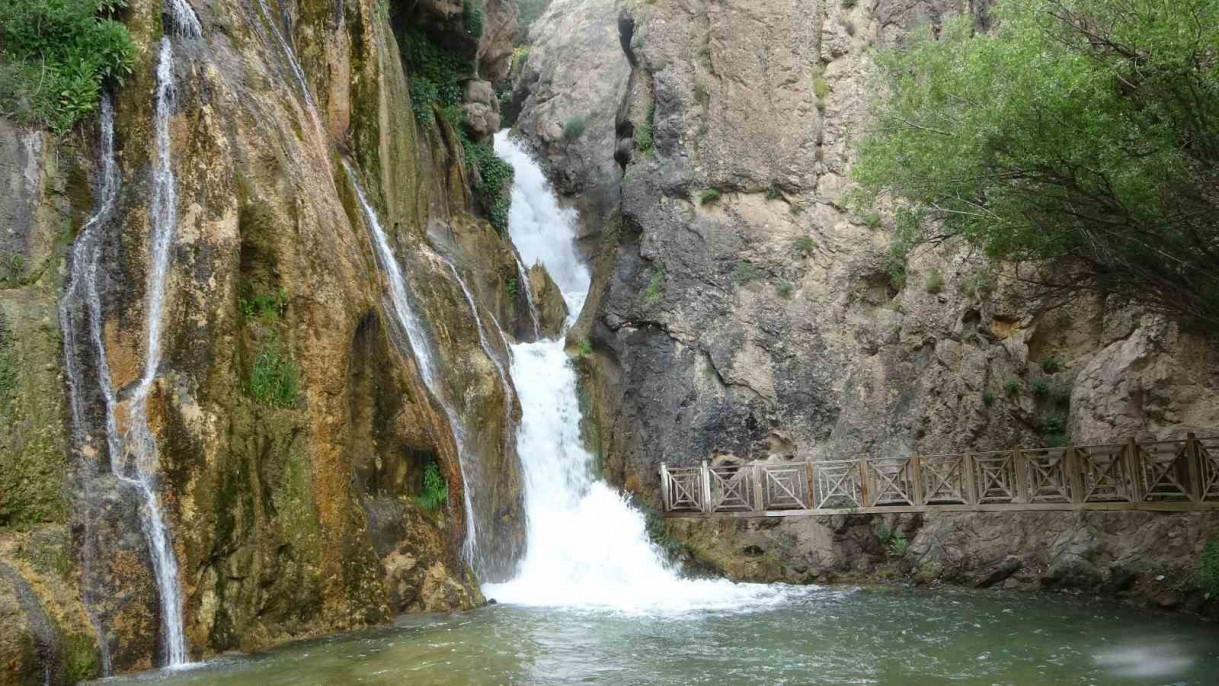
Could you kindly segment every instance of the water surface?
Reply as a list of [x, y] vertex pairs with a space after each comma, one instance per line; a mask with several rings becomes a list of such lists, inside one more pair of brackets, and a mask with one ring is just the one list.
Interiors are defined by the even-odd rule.
[[977, 593], [882, 589], [791, 589], [788, 602], [758, 611], [691, 611], [670, 613], [559, 609], [498, 605], [458, 615], [405, 618], [392, 628], [296, 644], [253, 656], [217, 660], [184, 672], [161, 672], [105, 682], [247, 686], [428, 684], [871, 684], [1035, 686], [1073, 684], [1119, 685], [1214, 684], [1219, 673], [1219, 626], [1182, 616], [1152, 613], [1061, 598], [1000, 596]]

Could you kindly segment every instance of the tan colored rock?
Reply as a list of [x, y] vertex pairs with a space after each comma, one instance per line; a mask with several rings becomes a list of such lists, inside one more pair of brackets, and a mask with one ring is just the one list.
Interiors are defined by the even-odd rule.
[[462, 109], [466, 116], [466, 123], [475, 137], [476, 142], [492, 135], [500, 129], [500, 120], [498, 100], [490, 82], [479, 80], [472, 80], [466, 83], [463, 99]]
[[533, 295], [534, 304], [537, 310], [539, 323], [543, 337], [556, 337], [562, 333], [568, 314], [568, 309], [561, 291], [541, 264], [536, 264], [528, 269], [529, 287]]
[[511, 67], [514, 47], [513, 42], [518, 29], [519, 9], [516, 0], [483, 0], [484, 26], [477, 53], [478, 71], [480, 77], [492, 83], [496, 83], [507, 77]]

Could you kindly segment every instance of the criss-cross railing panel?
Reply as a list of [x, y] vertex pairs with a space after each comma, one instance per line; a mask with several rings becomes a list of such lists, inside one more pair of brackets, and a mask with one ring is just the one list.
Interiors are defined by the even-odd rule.
[[690, 468], [667, 468], [666, 505], [671, 512], [703, 512], [703, 476], [699, 467]]
[[967, 504], [970, 500], [967, 484], [967, 455], [937, 455], [920, 457], [921, 475], [923, 482], [923, 504]]
[[1143, 499], [1149, 501], [1180, 501], [1192, 499], [1192, 485], [1196, 479], [1191, 473], [1190, 459], [1192, 446], [1189, 442], [1167, 441], [1132, 445], [1131, 449], [1137, 451], [1137, 461], [1143, 465]]
[[806, 467], [802, 464], [795, 466], [780, 466], [766, 465], [763, 474], [765, 475], [763, 487], [763, 510], [808, 509], [810, 504]]
[[1083, 502], [1099, 502], [1132, 501], [1136, 500], [1136, 485], [1127, 461], [1125, 445], [1102, 445], [1075, 448], [1075, 452], [1081, 466], [1082, 476]]
[[879, 506], [912, 505], [916, 504], [915, 498], [913, 462], [914, 458], [881, 458], [866, 460], [869, 471], [868, 505], [874, 507]]
[[1021, 451], [1025, 462], [1026, 488], [1029, 502], [1038, 503], [1072, 503], [1070, 474], [1067, 468], [1067, 450], [1063, 448], [1048, 448]]
[[812, 463], [817, 502], [816, 508], [856, 508], [865, 506], [860, 468], [861, 464], [858, 460], [843, 460], [841, 461], [821, 461]]
[[753, 476], [754, 470], [748, 466], [730, 466], [710, 469], [711, 502], [710, 511], [716, 512], [748, 511], [754, 508], [752, 501], [753, 497]]
[[1018, 496], [1015, 467], [1015, 451], [998, 451], [973, 454], [974, 476], [976, 486], [977, 502], [987, 504], [1017, 502]]
[[1200, 469], [1201, 495], [1201, 500], [1208, 501], [1219, 501], [1219, 437], [1210, 439], [1200, 439], [1195, 442]]

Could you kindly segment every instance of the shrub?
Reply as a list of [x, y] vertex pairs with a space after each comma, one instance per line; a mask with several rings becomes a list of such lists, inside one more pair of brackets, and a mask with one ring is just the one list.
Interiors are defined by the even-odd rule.
[[463, 146], [466, 169], [476, 169], [478, 173], [473, 189], [476, 203], [491, 224], [502, 236], [508, 231], [509, 216], [511, 200], [510, 188], [514, 173], [513, 167], [496, 155], [490, 142], [472, 143], [463, 130], [458, 133]]
[[790, 297], [794, 291], [794, 283], [788, 280], [780, 279], [775, 284], [776, 291], [781, 297], [786, 298]]
[[716, 201], [720, 199], [721, 195], [720, 191], [713, 188], [702, 190], [697, 196], [700, 205], [705, 205]]
[[924, 285], [926, 292], [933, 294], [937, 294], [942, 292], [944, 284], [944, 280], [941, 272], [937, 269], [932, 269], [927, 274]]
[[988, 389], [983, 392], [982, 399], [985, 405], [989, 406], [993, 404], [996, 399], [996, 393], [992, 390]]
[[[401, 46], [402, 57], [410, 73], [409, 90], [412, 108], [418, 122], [424, 126], [434, 122], [434, 108], [447, 108], [460, 107], [462, 93], [460, 83], [465, 78], [474, 73], [474, 53], [468, 48], [440, 46], [426, 33], [417, 27], [404, 31]], [[477, 13], [481, 18], [481, 10]]]
[[645, 153], [650, 151], [653, 146], [653, 124], [655, 109], [655, 104], [649, 106], [645, 121], [634, 128], [634, 139], [637, 148]]
[[778, 184], [773, 184], [766, 190], [766, 198], [773, 201], [782, 200], [784, 196], [782, 191]]
[[289, 408], [296, 405], [299, 389], [299, 374], [296, 364], [283, 349], [277, 334], [272, 334], [263, 344], [254, 361], [246, 386], [248, 394], [256, 401], [265, 405], [281, 408]]
[[1042, 398], [1049, 396], [1050, 386], [1050, 380], [1045, 377], [1038, 377], [1031, 380], [1030, 387], [1035, 397]]
[[273, 321], [279, 319], [286, 311], [288, 304], [288, 295], [286, 289], [282, 288], [276, 293], [257, 295], [249, 298], [238, 296], [238, 311], [244, 318], [263, 318]]
[[897, 558], [904, 557], [909, 547], [909, 542], [900, 531], [894, 533], [889, 542], [888, 549], [889, 556]]
[[592, 354], [592, 348], [590, 342], [586, 339], [580, 341], [577, 347], [578, 356], [582, 358], [586, 357]]
[[1056, 356], [1051, 356], [1043, 360], [1040, 363], [1041, 370], [1047, 374], [1053, 374], [1059, 371], [1062, 366], [1061, 360]]
[[1018, 378], [1010, 377], [1004, 381], [1004, 390], [1009, 394], [1016, 394], [1022, 389], [1022, 383]]
[[563, 132], [564, 137], [569, 140], [573, 140], [582, 136], [586, 129], [586, 118], [582, 115], [578, 115], [570, 118], [564, 123]]
[[982, 269], [973, 272], [963, 279], [960, 285], [961, 292], [970, 297], [983, 297], [990, 294], [993, 290], [992, 275], [988, 270]]
[[977, 331], [971, 330], [965, 333], [962, 340], [966, 343], [971, 344], [976, 343], [980, 340]]
[[645, 290], [644, 297], [646, 303], [653, 304], [660, 302], [663, 298], [664, 293], [665, 273], [663, 269], [654, 269], [650, 275], [648, 284]]
[[448, 486], [440, 472], [439, 467], [435, 462], [429, 462], [424, 469], [421, 491], [417, 498], [420, 507], [429, 512], [435, 512], [448, 501]]
[[869, 228], [875, 230], [881, 226], [881, 218], [879, 213], [874, 211], [865, 212], [862, 218], [865, 225]]
[[732, 270], [731, 275], [733, 280], [739, 283], [746, 283], [754, 280], [758, 278], [759, 272], [755, 266], [751, 263], [742, 261], [735, 264]]
[[973, 17], [964, 15], [878, 54], [875, 123], [861, 141], [852, 173], [868, 198], [901, 198], [911, 219], [898, 229], [913, 242], [964, 240], [990, 258], [1050, 266], [1038, 273], [1046, 293], [1061, 297], [1084, 293], [1109, 295], [1173, 313], [1203, 328], [1219, 331], [1219, 272], [1213, 268], [1219, 253], [1212, 238], [1219, 230], [1219, 197], [1212, 191], [1219, 157], [1219, 79], [1212, 56], [1219, 37], [1219, 3], [1207, 0], [1070, 0], [1034, 0], [996, 5], [997, 31], [975, 31]]
[[518, 295], [519, 291], [519, 283], [516, 277], [507, 279], [505, 286], [505, 290], [508, 295], [514, 297]]
[[818, 75], [813, 77], [813, 91], [816, 99], [823, 100], [828, 96], [831, 91], [831, 87], [822, 76]]
[[841, 5], [844, 9], [850, 9], [854, 8], [856, 4], [856, 0], [842, 0]]
[[795, 252], [799, 255], [803, 256], [807, 256], [812, 254], [816, 247], [814, 239], [808, 236], [803, 236], [796, 239], [793, 244]]
[[1068, 422], [1068, 415], [1064, 412], [1052, 412], [1042, 416], [1039, 422], [1039, 429], [1043, 436], [1060, 436], [1065, 434]]
[[694, 87], [694, 91], [693, 91], [695, 99], [699, 104], [705, 106], [709, 101], [710, 96], [708, 91], [704, 84], [698, 82]]
[[1219, 540], [1212, 540], [1207, 543], [1200, 558], [1197, 577], [1202, 588], [1211, 595], [1219, 595]]
[[61, 133], [96, 109], [102, 88], [108, 82], [120, 85], [133, 70], [135, 47], [125, 26], [114, 17], [128, 6], [126, 0], [0, 0], [0, 114], [49, 127]]

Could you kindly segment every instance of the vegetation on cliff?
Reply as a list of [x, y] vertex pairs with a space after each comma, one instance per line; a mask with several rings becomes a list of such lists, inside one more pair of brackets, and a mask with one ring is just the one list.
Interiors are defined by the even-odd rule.
[[135, 48], [126, 27], [114, 17], [127, 6], [127, 0], [0, 0], [0, 115], [47, 126], [61, 132], [70, 128], [76, 121], [89, 115], [97, 108], [103, 84], [108, 81], [120, 83], [132, 72]]
[[1009, 1], [997, 7], [998, 30], [977, 33], [969, 16], [946, 23], [937, 39], [927, 35], [878, 56], [880, 88], [876, 123], [862, 143], [854, 174], [861, 183], [865, 205], [885, 194], [898, 199], [895, 270], [904, 265], [904, 253], [914, 245], [963, 237], [993, 258], [1017, 261], [1063, 259], [1062, 267], [1033, 276], [1064, 295], [1084, 291], [1111, 295], [1177, 314], [1213, 330], [1219, 329], [1219, 206], [1214, 191], [1219, 180], [1219, 6], [1209, 0], [1039, 0], [1027, 3]]

